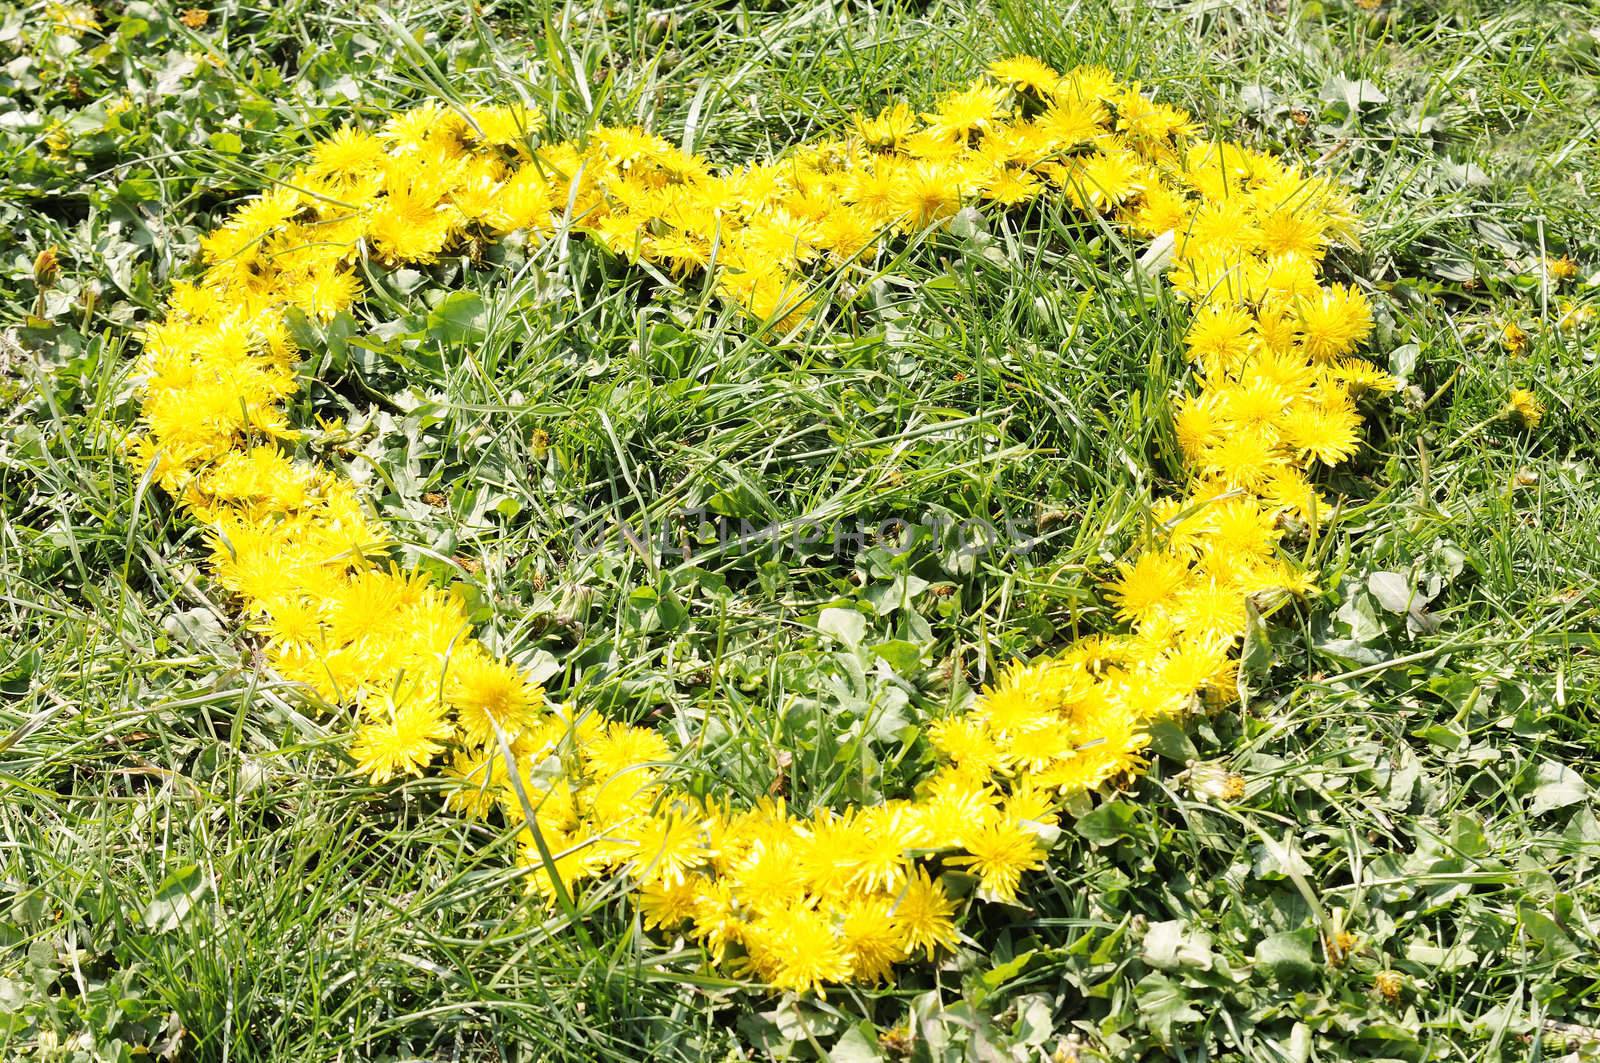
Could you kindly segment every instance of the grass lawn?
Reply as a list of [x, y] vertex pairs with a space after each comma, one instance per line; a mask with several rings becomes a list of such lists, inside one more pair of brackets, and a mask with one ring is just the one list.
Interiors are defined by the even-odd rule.
[[[657, 1060], [1581, 1059], [1600, 1049], [1600, 475], [1600, 3], [1595, 0], [1059, 0], [448, 4], [222, 0], [188, 9], [160, 3], [0, 5], [0, 1055], [25, 1060]], [[375, 784], [354, 769], [350, 716], [284, 679], [210, 566], [207, 533], [123, 451], [140, 413], [134, 358], [176, 281], [196, 277], [201, 236], [289, 176], [319, 139], [429, 101], [529, 103], [548, 115], [550, 141], [635, 123], [721, 164], [776, 158], [902, 99], [922, 111], [999, 59], [1023, 53], [1063, 70], [1092, 63], [1191, 113], [1200, 129], [1342, 181], [1363, 216], [1360, 246], [1331, 251], [1323, 275], [1367, 294], [1376, 320], [1363, 352], [1397, 379], [1396, 392], [1366, 403], [1362, 448], [1317, 478], [1332, 512], [1283, 534], [1282, 553], [1316, 571], [1316, 590], [1249, 622], [1234, 701], [1152, 726], [1147, 770], [1066, 802], [1049, 856], [1010, 904], [962, 899], [961, 942], [882, 981], [786, 993], [644, 918], [622, 876], [596, 876], [554, 905], [528, 892], [517, 821], [466, 816], [439, 773]], [[933, 770], [929, 725], [969, 709], [1006, 667], [1124, 627], [1102, 588], [1156, 532], [1151, 507], [1186, 479], [1173, 398], [1197, 385], [1184, 345], [1193, 310], [1149, 268], [1145, 242], [1044, 198], [1017, 211], [976, 210], [884, 246], [871, 273], [823, 276], [810, 329], [756, 327], [700, 277], [631, 264], [587, 239], [463, 243], [426, 265], [385, 271], [353, 313], [305, 328], [290, 406], [297, 455], [350, 478], [396, 542], [392, 559], [452, 590], [484, 645], [542, 681], [548, 700], [663, 735], [679, 786], [744, 807], [780, 798], [802, 815], [904, 798]], [[1508, 409], [1527, 391], [1543, 417]]]

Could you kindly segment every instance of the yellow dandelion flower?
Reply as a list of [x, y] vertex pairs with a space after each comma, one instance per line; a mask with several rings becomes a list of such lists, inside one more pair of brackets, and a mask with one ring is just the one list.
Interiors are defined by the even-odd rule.
[[1184, 339], [1190, 359], [1201, 364], [1209, 374], [1220, 374], [1234, 370], [1254, 348], [1256, 341], [1254, 333], [1255, 320], [1248, 310], [1235, 305], [1219, 303], [1205, 307], [1196, 313]]
[[1556, 281], [1565, 281], [1576, 277], [1579, 271], [1579, 264], [1569, 256], [1563, 255], [1557, 258], [1545, 260], [1544, 267], [1548, 275]]
[[893, 920], [891, 899], [882, 895], [846, 899], [839, 917], [839, 931], [840, 943], [849, 961], [851, 980], [863, 983], [877, 983], [891, 978], [892, 966], [908, 958]]
[[1108, 586], [1110, 596], [1117, 606], [1117, 615], [1124, 619], [1138, 621], [1154, 613], [1170, 609], [1178, 593], [1191, 579], [1190, 565], [1181, 558], [1161, 551], [1146, 551], [1133, 562], [1119, 564], [1120, 577]]
[[345, 125], [315, 145], [312, 151], [312, 160], [307, 171], [312, 177], [344, 184], [355, 181], [364, 175], [378, 171], [383, 164], [386, 152], [383, 142], [377, 137], [351, 126]]
[[1330, 465], [1339, 464], [1354, 455], [1360, 444], [1360, 415], [1350, 408], [1301, 403], [1293, 407], [1284, 420], [1283, 431], [1285, 442], [1303, 456]]
[[694, 903], [692, 935], [707, 948], [715, 962], [722, 963], [728, 946], [742, 944], [750, 924], [740, 913], [730, 885], [723, 880], [714, 880], [702, 888]]
[[918, 119], [914, 111], [903, 102], [898, 102], [880, 111], [873, 119], [858, 114], [854, 119], [857, 132], [866, 144], [877, 149], [892, 149], [906, 140], [917, 129]]
[[1113, 151], [1097, 151], [1086, 157], [1070, 172], [1064, 183], [1070, 196], [1084, 208], [1099, 209], [1116, 206], [1138, 195], [1147, 184], [1147, 171], [1144, 163], [1134, 152], [1123, 150]]
[[967, 855], [947, 858], [951, 866], [965, 866], [979, 878], [980, 889], [991, 898], [1007, 903], [1017, 904], [1017, 890], [1024, 873], [1042, 867], [1045, 861], [1045, 853], [1034, 831], [1015, 821], [1003, 821], [976, 832], [966, 840]]
[[1034, 120], [1036, 130], [1045, 143], [1049, 144], [1053, 152], [1063, 152], [1095, 141], [1105, 136], [1110, 118], [1109, 113], [1097, 100], [1074, 97], [1066, 99], [1058, 99], [1042, 114]]
[[446, 673], [445, 700], [455, 712], [455, 718], [464, 739], [471, 744], [493, 744], [496, 728], [512, 737], [527, 725], [544, 705], [542, 688], [527, 681], [521, 670], [509, 663], [467, 650], [449, 660]]
[[359, 727], [350, 746], [350, 753], [359, 771], [376, 784], [384, 783], [397, 775], [421, 775], [425, 767], [441, 752], [452, 735], [452, 730], [439, 706], [420, 699], [410, 699], [398, 704], [390, 702], [373, 718]]
[[635, 848], [634, 873], [644, 882], [672, 885], [683, 882], [691, 871], [703, 865], [710, 855], [705, 846], [705, 833], [700, 819], [679, 809], [655, 813], [630, 830], [623, 832], [622, 840]]
[[777, 988], [801, 992], [820, 992], [826, 983], [843, 981], [851, 975], [851, 959], [829, 916], [804, 902], [779, 907], [765, 913], [744, 929], [743, 941], [748, 953], [747, 966], [767, 983]]
[[483, 819], [501, 802], [506, 780], [502, 753], [497, 748], [472, 752], [458, 750], [453, 754], [447, 776], [459, 784], [446, 798], [446, 805], [474, 819]]
[[1217, 444], [1207, 449], [1201, 460], [1202, 469], [1229, 485], [1246, 490], [1257, 490], [1284, 466], [1286, 458], [1278, 451], [1276, 433], [1269, 428], [1239, 426]]
[[1186, 459], [1192, 464], [1210, 447], [1218, 443], [1227, 425], [1214, 395], [1202, 392], [1182, 397], [1176, 402], [1173, 414], [1173, 430], [1177, 441]]
[[1326, 361], [1347, 354], [1369, 335], [1373, 325], [1370, 305], [1362, 294], [1351, 287], [1336, 285], [1320, 291], [1316, 297], [1303, 300], [1299, 307], [1299, 325], [1302, 345], [1308, 356], [1319, 361]]
[[1035, 175], [1028, 171], [1006, 167], [999, 170], [981, 184], [981, 195], [984, 199], [1008, 207], [1032, 200], [1043, 193], [1044, 185]]
[[955, 214], [961, 205], [961, 189], [958, 174], [949, 167], [936, 163], [925, 162], [903, 171], [893, 199], [893, 211], [900, 219], [902, 227], [910, 231], [917, 231], [944, 220]]
[[954, 949], [958, 939], [953, 917], [956, 907], [938, 880], [931, 879], [925, 869], [918, 868], [908, 879], [904, 887], [896, 894], [892, 908], [892, 923], [900, 944], [907, 954], [920, 950], [930, 959], [941, 949]]
[[671, 755], [666, 738], [654, 731], [617, 722], [605, 724], [605, 728], [582, 745], [588, 770], [601, 780], [642, 766], [665, 763]]
[[1040, 60], [1030, 56], [1019, 55], [1003, 59], [992, 61], [987, 68], [988, 75], [1002, 84], [1020, 91], [1027, 91], [1042, 99], [1053, 92], [1061, 80], [1061, 75]]
[[669, 883], [658, 880], [649, 881], [641, 888], [638, 903], [647, 929], [673, 930], [692, 920], [708, 883], [703, 877], [690, 875]]
[[1396, 390], [1399, 384], [1393, 376], [1364, 359], [1358, 358], [1343, 358], [1329, 366], [1329, 376], [1344, 387], [1352, 398], [1358, 398], [1367, 393], [1386, 394]]
[[973, 131], [986, 128], [1000, 117], [1004, 108], [1005, 92], [1002, 88], [978, 82], [965, 89], [945, 96], [932, 113], [923, 116], [929, 131], [935, 135], [964, 136]]

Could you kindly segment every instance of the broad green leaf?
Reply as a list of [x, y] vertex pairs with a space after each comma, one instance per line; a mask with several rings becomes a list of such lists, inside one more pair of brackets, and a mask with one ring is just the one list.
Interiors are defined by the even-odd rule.
[[189, 864], [169, 874], [161, 883], [142, 914], [145, 927], [157, 932], [166, 932], [178, 929], [193, 907], [208, 891], [208, 883], [199, 864]]
[[1202, 1014], [1190, 1005], [1186, 990], [1163, 974], [1153, 973], [1138, 981], [1134, 989], [1138, 1009], [1152, 1031], [1164, 1042], [1171, 1043], [1173, 1024], [1196, 1022], [1203, 1018]]
[[865, 616], [856, 610], [848, 608], [830, 607], [822, 610], [818, 616], [817, 629], [821, 632], [831, 635], [851, 648], [858, 647], [865, 634], [867, 622]]
[[1589, 790], [1587, 783], [1577, 772], [1562, 764], [1547, 760], [1540, 764], [1536, 776], [1536, 783], [1529, 808], [1530, 814], [1537, 815], [1581, 802], [1587, 798]]
[[828, 1052], [828, 1063], [876, 1063], [883, 1058], [875, 1037], [871, 1036], [872, 1027], [869, 1021], [852, 1025]]
[[920, 670], [922, 657], [921, 648], [916, 644], [908, 641], [895, 639], [875, 644], [870, 647], [871, 651], [890, 665], [893, 670], [902, 676], [912, 675]]
[[1392, 571], [1379, 571], [1368, 574], [1367, 585], [1369, 591], [1383, 608], [1395, 614], [1404, 614], [1409, 610], [1415, 597], [1414, 581], [1407, 575]]
[[1212, 939], [1210, 935], [1200, 931], [1191, 930], [1185, 920], [1167, 920], [1150, 924], [1144, 939], [1142, 957], [1147, 964], [1162, 970], [1171, 970], [1182, 967], [1210, 970], [1213, 964]]
[[483, 299], [476, 293], [468, 291], [458, 291], [448, 294], [429, 314], [427, 320], [427, 330], [430, 337], [447, 345], [478, 342], [483, 338], [486, 309]]
[[1255, 951], [1255, 962], [1267, 968], [1276, 980], [1283, 982], [1309, 979], [1315, 972], [1315, 965], [1311, 954], [1316, 933], [1308, 927], [1300, 930], [1283, 932], [1270, 936], [1258, 944]]
[[1097, 847], [1109, 845], [1132, 835], [1131, 825], [1136, 814], [1136, 808], [1130, 803], [1119, 800], [1111, 800], [1104, 803], [1077, 821], [1076, 826], [1077, 832]]
[[1171, 719], [1160, 719], [1147, 726], [1146, 730], [1150, 740], [1150, 749], [1161, 757], [1177, 763], [1186, 765], [1199, 758], [1199, 753], [1192, 741], [1179, 723]]

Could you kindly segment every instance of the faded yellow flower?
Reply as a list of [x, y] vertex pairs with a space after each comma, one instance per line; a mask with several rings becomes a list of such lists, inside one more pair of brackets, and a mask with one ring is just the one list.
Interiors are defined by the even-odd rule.
[[1512, 388], [1501, 416], [1516, 421], [1525, 428], [1533, 429], [1538, 427], [1545, 413], [1545, 408], [1532, 391], [1522, 388]]

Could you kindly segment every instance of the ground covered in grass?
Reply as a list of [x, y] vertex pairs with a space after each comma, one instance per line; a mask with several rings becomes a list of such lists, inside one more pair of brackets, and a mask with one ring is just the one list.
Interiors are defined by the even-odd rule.
[[[0, 390], [0, 902], [0, 1056], [30, 1059], [1056, 1058], [1553, 1059], [1599, 1043], [1597, 657], [1600, 232], [1600, 8], [1591, 3], [992, 3], [983, 4], [393, 5], [44, 5], [0, 12]], [[1236, 702], [1155, 730], [1148, 772], [1070, 806], [1047, 866], [1025, 879], [1016, 905], [972, 904], [960, 945], [881, 984], [776, 993], [646, 923], [617, 880], [593, 880], [563, 909], [526, 894], [514, 827], [464, 816], [441, 778], [372, 785], [352, 770], [347, 721], [281, 678], [204, 563], [211, 546], [121, 447], [137, 416], [136, 336], [192, 266], [201, 235], [302, 163], [313, 141], [427, 101], [530, 103], [549, 115], [551, 140], [634, 122], [718, 161], [773, 157], [901, 98], [922, 109], [999, 58], [1024, 52], [1062, 69], [1099, 63], [1221, 135], [1343, 181], [1365, 217], [1361, 247], [1334, 252], [1324, 273], [1369, 295], [1377, 318], [1367, 351], [1401, 386], [1366, 412], [1364, 447], [1321, 481], [1338, 509], [1284, 548], [1318, 572], [1318, 590], [1249, 627]], [[1003, 667], [1120, 626], [1100, 587], [1151, 533], [1150, 502], [1184, 475], [1172, 398], [1194, 378], [1184, 352], [1191, 311], [1140, 264], [1143, 245], [1044, 202], [1010, 214], [970, 213], [896, 247], [867, 287], [823, 286], [824, 331], [758, 329], [698, 281], [626, 264], [593, 243], [464, 245], [428, 267], [387, 273], [363, 311], [306, 334], [294, 413], [307, 455], [350, 476], [402, 546], [396, 557], [455, 590], [488, 648], [516, 659], [559, 701], [668, 736], [688, 785], [744, 805], [779, 797], [800, 812], [904, 796], [929, 769], [928, 725], [966, 708]]]

